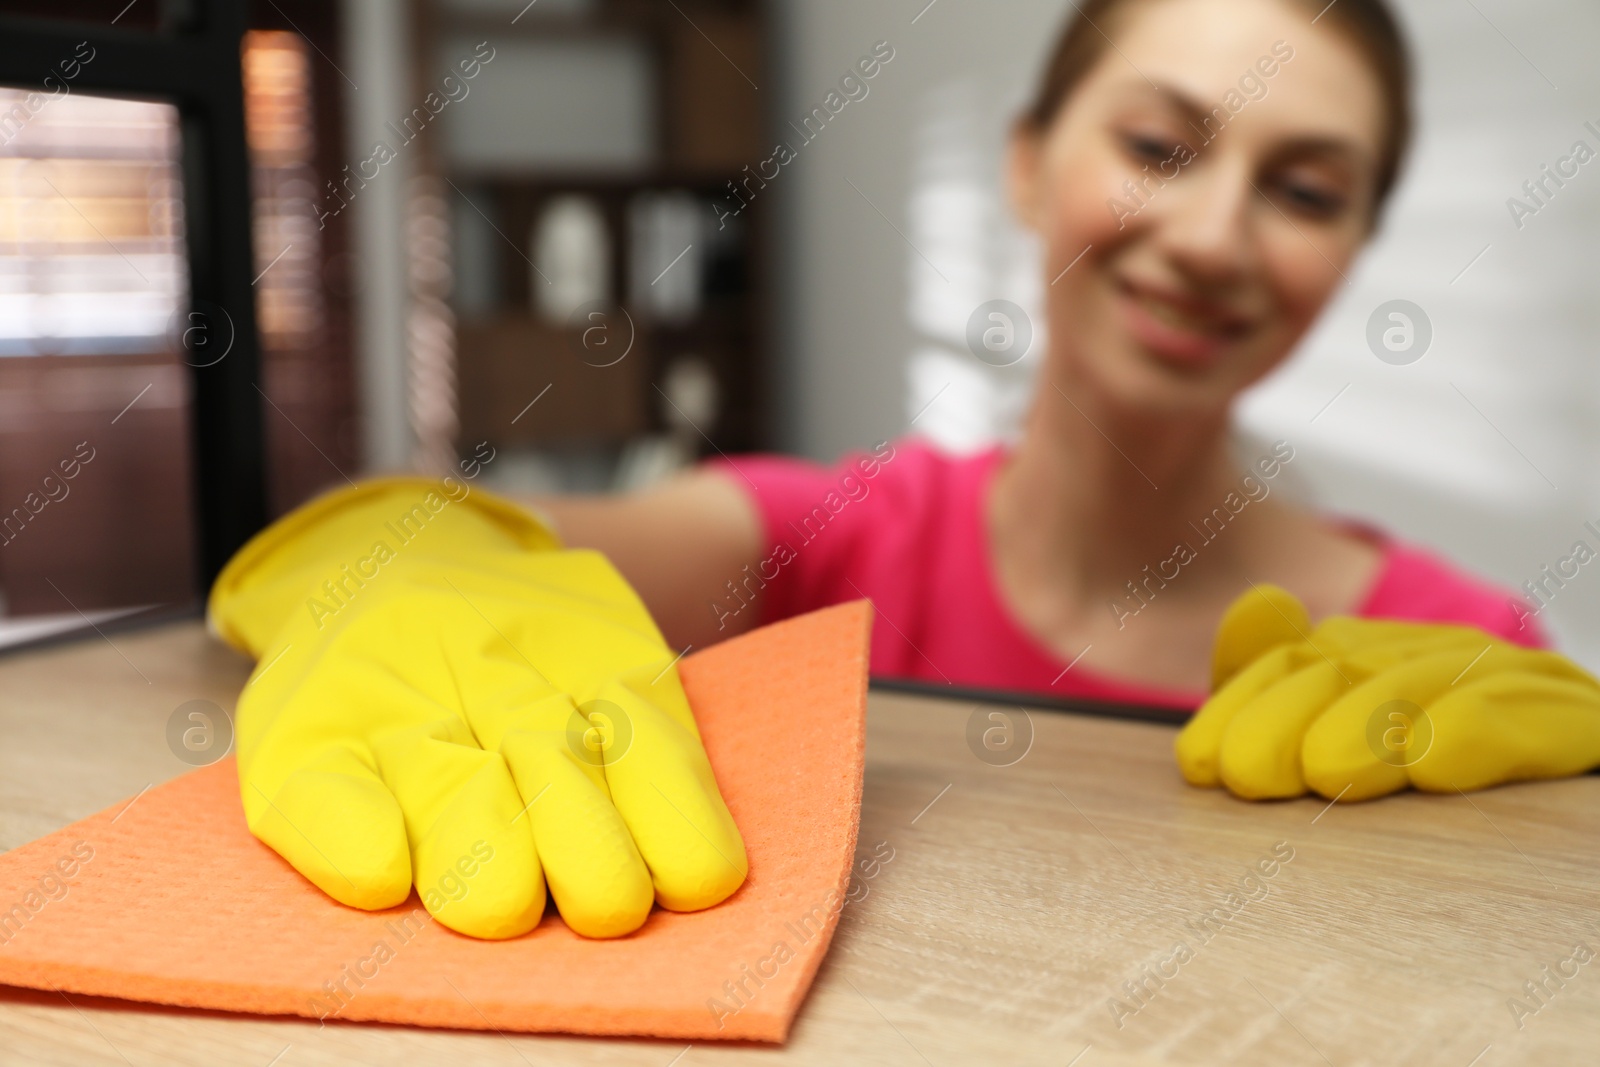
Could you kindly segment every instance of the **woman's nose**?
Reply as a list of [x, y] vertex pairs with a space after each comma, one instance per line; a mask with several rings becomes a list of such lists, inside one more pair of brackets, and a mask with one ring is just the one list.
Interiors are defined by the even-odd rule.
[[1170, 191], [1171, 196], [1161, 215], [1156, 237], [1164, 252], [1186, 276], [1206, 285], [1226, 285], [1238, 281], [1250, 267], [1254, 257], [1252, 225], [1253, 207], [1265, 207], [1246, 167], [1228, 159], [1199, 160], [1200, 166], [1191, 166]]

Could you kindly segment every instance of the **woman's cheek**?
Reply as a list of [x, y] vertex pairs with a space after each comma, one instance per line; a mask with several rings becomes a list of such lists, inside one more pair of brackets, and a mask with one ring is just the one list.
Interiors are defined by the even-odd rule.
[[1043, 206], [1051, 261], [1056, 263], [1052, 277], [1091, 245], [1097, 250], [1121, 242], [1136, 232], [1140, 223], [1140, 201], [1129, 196], [1123, 185], [1136, 175], [1121, 156], [1096, 138], [1070, 130], [1053, 143]]
[[1297, 338], [1307, 330], [1336, 289], [1346, 281], [1352, 249], [1347, 242], [1317, 237], [1285, 225], [1274, 228], [1264, 242], [1263, 257], [1266, 279], [1281, 318], [1291, 338]]
[[1258, 230], [1261, 278], [1269, 303], [1261, 328], [1250, 341], [1242, 359], [1231, 362], [1232, 390], [1242, 390], [1273, 371], [1292, 354], [1296, 346], [1314, 323], [1333, 291], [1345, 282], [1339, 270], [1349, 271], [1338, 256], [1349, 256], [1349, 251], [1321, 237], [1317, 246], [1310, 243], [1313, 238], [1288, 226], [1280, 216], [1268, 220], [1264, 230]]

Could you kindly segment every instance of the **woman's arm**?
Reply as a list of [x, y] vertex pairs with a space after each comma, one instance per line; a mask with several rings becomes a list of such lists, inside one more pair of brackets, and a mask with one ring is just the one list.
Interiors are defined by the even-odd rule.
[[563, 541], [569, 546], [600, 549], [638, 592], [670, 645], [703, 647], [753, 627], [755, 612], [739, 612], [720, 623], [713, 606], [727, 596], [727, 584], [762, 557], [762, 520], [741, 487], [716, 470], [698, 469], [675, 477], [658, 488], [621, 496], [572, 496], [524, 498], [524, 502], [551, 516]]

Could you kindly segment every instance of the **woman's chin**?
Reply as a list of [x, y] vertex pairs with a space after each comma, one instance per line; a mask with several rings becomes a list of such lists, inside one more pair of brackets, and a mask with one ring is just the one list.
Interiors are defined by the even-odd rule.
[[[1242, 386], [1223, 373], [1225, 364], [1203, 369], [1162, 359], [1136, 345], [1126, 344], [1101, 350], [1105, 358], [1094, 361], [1100, 365], [1082, 367], [1072, 377], [1090, 388], [1097, 396], [1091, 401], [1095, 407], [1116, 411], [1133, 420], [1143, 417], [1193, 418], [1225, 412]], [[1083, 409], [1084, 400], [1072, 395], [1071, 400]]]

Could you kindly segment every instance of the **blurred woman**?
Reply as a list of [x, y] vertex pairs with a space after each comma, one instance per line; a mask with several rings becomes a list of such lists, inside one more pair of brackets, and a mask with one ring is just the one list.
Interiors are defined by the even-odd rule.
[[1375, 230], [1411, 137], [1409, 54], [1383, 0], [1084, 0], [1054, 51], [1034, 101], [1013, 129], [1008, 162], [1013, 209], [1042, 240], [1050, 344], [1019, 442], [956, 459], [912, 438], [883, 444], [829, 468], [772, 455], [712, 461], [656, 490], [621, 498], [536, 500], [570, 544], [604, 549], [638, 589], [672, 643], [700, 645], [788, 615], [863, 596], [875, 602], [872, 673], [959, 685], [1183, 707], [1204, 698], [1212, 633], [1225, 606], [1253, 583], [1275, 582], [1300, 596], [1314, 618], [1344, 614], [1472, 624], [1529, 645], [1546, 640], [1534, 627], [1520, 628], [1506, 595], [1383, 533], [1294, 507], [1271, 487], [1294, 457], [1294, 442], [1279, 442], [1242, 466], [1230, 452], [1230, 409], [1241, 392], [1284, 362], [1316, 319]]

